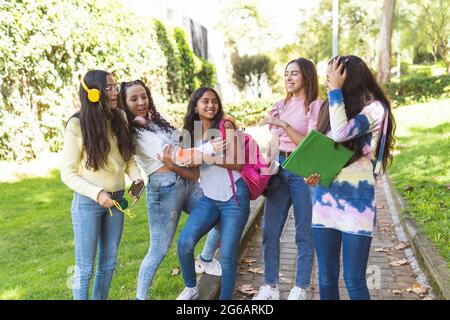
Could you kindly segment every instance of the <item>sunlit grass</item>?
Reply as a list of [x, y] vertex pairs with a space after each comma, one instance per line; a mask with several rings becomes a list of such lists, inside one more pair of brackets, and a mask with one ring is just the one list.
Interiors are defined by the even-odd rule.
[[19, 289], [16, 288], [12, 289], [11, 289], [0, 292], [0, 300], [18, 300], [22, 299], [23, 289]]
[[408, 68], [409, 73], [413, 74], [416, 73], [428, 73], [432, 76], [436, 76], [441, 75], [446, 73], [446, 69], [444, 64], [441, 60], [440, 62], [432, 64], [417, 64], [409, 65]]
[[401, 107], [394, 111], [397, 123], [398, 148], [390, 174], [396, 187], [406, 200], [408, 206], [406, 214], [417, 222], [423, 229], [428, 238], [436, 245], [442, 255], [449, 263], [450, 268], [450, 155], [450, 99], [446, 99], [417, 105]]
[[[59, 172], [53, 171], [49, 177], [32, 178], [12, 183], [1, 183], [0, 204], [0, 299], [72, 299], [72, 294], [70, 287], [74, 263], [74, 245], [70, 209], [73, 192], [60, 182]], [[109, 299], [134, 299], [136, 293], [137, 279], [140, 264], [148, 249], [149, 239], [145, 194], [133, 210], [137, 216], [135, 220], [126, 219], [119, 251], [118, 263], [110, 292]], [[156, 276], [150, 295], [150, 299], [175, 299], [184, 287], [181, 274], [175, 276], [171, 275], [172, 270], [179, 266], [176, 251], [176, 242], [175, 240], [168, 254]], [[183, 214], [177, 231], [176, 239], [187, 218], [187, 214]], [[203, 246], [205, 238], [196, 248], [197, 253]]]

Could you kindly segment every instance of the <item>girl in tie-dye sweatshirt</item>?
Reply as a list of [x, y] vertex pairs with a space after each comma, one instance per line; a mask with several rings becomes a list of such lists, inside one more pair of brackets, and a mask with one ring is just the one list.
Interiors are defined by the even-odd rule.
[[[338, 281], [340, 266], [340, 253], [342, 244], [344, 277], [350, 299], [370, 299], [365, 277], [372, 233], [376, 218], [375, 193], [375, 175], [383, 171], [392, 158], [391, 153], [394, 141], [393, 134], [395, 123], [393, 119], [389, 102], [366, 65], [359, 57], [351, 56], [334, 58], [329, 65], [327, 73], [328, 99], [322, 106], [318, 116], [316, 130], [326, 134], [334, 140], [355, 151], [354, 155], [328, 188], [318, 185], [314, 188], [313, 199], [313, 216], [312, 220], [313, 238], [317, 254], [319, 267], [319, 282], [321, 299], [339, 299]], [[313, 175], [305, 180], [309, 185], [316, 185], [321, 178], [317, 175]]]

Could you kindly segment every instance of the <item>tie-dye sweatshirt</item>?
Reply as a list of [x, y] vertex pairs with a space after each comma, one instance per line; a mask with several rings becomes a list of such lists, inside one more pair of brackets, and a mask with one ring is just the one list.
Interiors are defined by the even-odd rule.
[[385, 111], [382, 102], [374, 101], [364, 107], [358, 115], [351, 119], [347, 119], [342, 91], [338, 89], [328, 92], [330, 121], [331, 130], [326, 134], [337, 142], [341, 142], [360, 137], [363, 143], [363, 157], [341, 170], [329, 188], [318, 185], [313, 194], [313, 215], [312, 228], [330, 228], [339, 230], [343, 232], [367, 236], [371, 236], [376, 217], [374, 167], [378, 170], [380, 166], [375, 164], [381, 161], [381, 157], [377, 157], [377, 147], [383, 131], [383, 122]]

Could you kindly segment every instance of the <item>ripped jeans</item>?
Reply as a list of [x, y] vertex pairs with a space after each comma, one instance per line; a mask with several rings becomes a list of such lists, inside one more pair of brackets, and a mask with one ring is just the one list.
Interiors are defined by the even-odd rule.
[[[154, 173], [149, 176], [147, 187], [148, 216], [150, 233], [150, 247], [144, 259], [141, 264], [139, 272], [136, 298], [140, 300], [147, 299], [149, 289], [157, 270], [169, 249], [176, 230], [181, 213], [183, 211], [189, 214], [196, 205], [199, 199], [203, 196], [203, 192], [198, 182], [193, 182], [185, 179], [172, 172], [167, 173]], [[208, 259], [212, 258], [220, 240], [219, 226], [218, 225], [208, 233], [202, 257]]]

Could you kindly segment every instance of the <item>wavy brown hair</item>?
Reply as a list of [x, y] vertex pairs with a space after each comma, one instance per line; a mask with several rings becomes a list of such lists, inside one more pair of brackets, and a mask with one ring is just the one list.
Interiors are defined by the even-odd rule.
[[[310, 104], [318, 98], [319, 90], [318, 80], [317, 73], [315, 66], [313, 62], [307, 59], [299, 57], [301, 58], [292, 60], [286, 65], [285, 72], [286, 72], [288, 66], [293, 63], [296, 63], [299, 67], [302, 78], [302, 89], [304, 89], [305, 95], [305, 100], [304, 105], [306, 114], [309, 110]], [[285, 105], [292, 96], [290, 93], [286, 92], [287, 95], [284, 101]]]
[[138, 79], [139, 80], [135, 80], [127, 82], [122, 82], [120, 86], [119, 99], [119, 104], [126, 111], [129, 126], [130, 134], [132, 141], [134, 141], [134, 138], [138, 131], [145, 130], [154, 132], [154, 129], [148, 124], [142, 126], [137, 124], [133, 122], [135, 116], [128, 110], [126, 102], [128, 88], [129, 88], [135, 85], [138, 85], [144, 88], [149, 102], [148, 110], [152, 117], [152, 122], [157, 125], [162, 129], [169, 133], [173, 132], [173, 130], [177, 130], [169, 122], [165, 120], [157, 110], [152, 97], [150, 89], [147, 87], [143, 81]]
[[126, 162], [130, 160], [135, 151], [135, 149], [129, 138], [129, 131], [127, 123], [122, 110], [117, 108], [112, 109], [108, 107], [108, 100], [106, 96], [106, 90], [107, 76], [113, 76], [109, 73], [102, 70], [89, 70], [84, 77], [84, 82], [89, 89], [96, 89], [100, 91], [101, 95], [99, 102], [91, 102], [87, 97], [87, 93], [80, 83], [79, 92], [79, 97], [81, 105], [81, 109], [72, 116], [79, 119], [83, 141], [83, 146], [86, 152], [86, 168], [95, 171], [106, 166], [109, 153], [111, 148], [108, 137], [108, 121], [110, 121], [113, 135], [116, 137], [117, 145], [122, 158]]
[[[395, 130], [396, 126], [392, 111], [390, 102], [381, 88], [370, 70], [362, 59], [352, 55], [341, 56], [340, 63], [344, 63], [344, 67], [347, 72], [347, 76], [342, 88], [347, 119], [352, 119], [361, 112], [364, 107], [373, 101], [379, 101], [387, 108], [388, 114], [388, 124], [386, 136], [386, 142], [382, 158], [382, 162], [383, 172], [392, 162], [393, 158], [392, 154], [395, 142]], [[322, 105], [318, 116], [317, 131], [327, 134], [330, 129], [329, 102], [327, 98]], [[354, 156], [350, 159], [349, 163], [353, 162], [363, 156], [362, 147], [362, 137], [358, 137], [341, 143], [355, 152]], [[335, 57], [329, 61], [329, 65], [334, 61]], [[379, 143], [377, 153], [380, 146]]]

